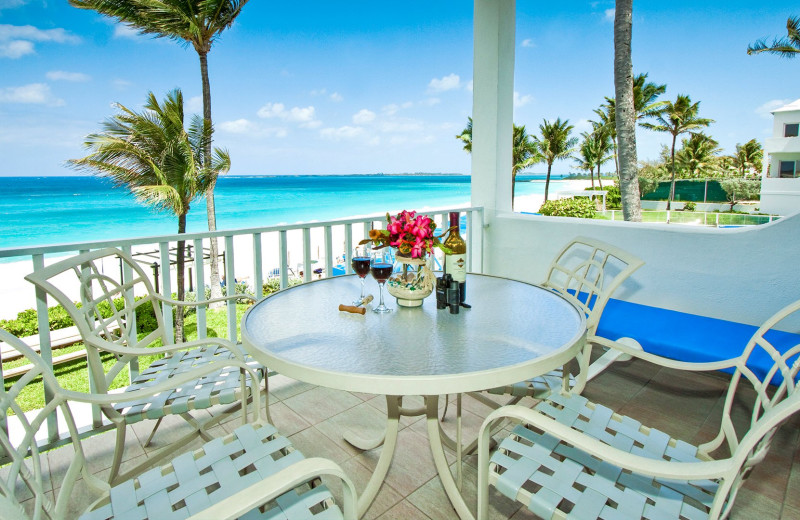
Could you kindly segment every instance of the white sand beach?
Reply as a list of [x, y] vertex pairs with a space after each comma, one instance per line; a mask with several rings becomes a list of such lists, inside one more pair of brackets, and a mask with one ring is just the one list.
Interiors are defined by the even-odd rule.
[[[0, 319], [12, 319], [22, 310], [35, 308], [35, 291], [33, 285], [24, 280], [24, 276], [33, 271], [32, 261], [28, 260], [0, 264], [3, 283], [0, 289]], [[236, 279], [252, 285], [255, 277], [253, 243], [251, 235], [234, 236], [234, 263]], [[279, 234], [274, 232], [262, 235], [262, 275], [265, 280], [269, 273], [280, 266], [279, 249]], [[287, 248], [289, 268], [298, 276], [304, 260], [303, 246], [304, 240], [302, 230], [287, 231]], [[325, 240], [323, 228], [313, 228], [310, 233], [310, 257], [314, 263], [311, 269], [324, 268]], [[515, 204], [515, 212], [537, 212], [543, 202], [543, 195], [517, 196]], [[332, 226], [333, 265], [336, 265], [337, 261], [345, 251], [345, 226]], [[582, 190], [592, 184], [587, 180], [568, 180], [568, 190]], [[79, 299], [77, 282], [73, 279], [68, 282], [64, 279], [68, 295], [76, 300]], [[114, 278], [118, 278], [119, 266], [116, 262], [108, 262], [102, 268]], [[353, 225], [353, 244], [357, 243], [365, 234], [363, 225]], [[134, 252], [152, 251], [156, 249], [155, 245], [134, 248]], [[65, 257], [46, 258], [45, 264], [50, 265]], [[417, 212], [433, 211], [440, 208], [418, 207]], [[557, 198], [559, 189], [551, 193], [551, 198]], [[145, 264], [145, 271], [152, 275], [152, 269]], [[175, 287], [175, 272], [172, 268], [173, 288]], [[224, 249], [224, 240], [220, 240], [220, 250]], [[47, 304], [52, 307], [55, 303], [50, 299]], [[469, 205], [469, 201], [464, 201], [464, 206]], [[208, 269], [206, 265], [206, 277], [208, 277]], [[223, 275], [222, 264], [219, 269]]]

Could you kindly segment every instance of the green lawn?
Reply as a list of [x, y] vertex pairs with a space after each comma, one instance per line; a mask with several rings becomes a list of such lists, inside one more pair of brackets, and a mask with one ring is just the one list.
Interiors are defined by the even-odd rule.
[[[59, 364], [54, 367], [54, 372], [59, 382], [64, 388], [80, 392], [88, 392], [89, 386], [86, 359], [82, 358], [68, 363]], [[40, 377], [32, 383], [27, 385], [19, 397], [18, 402], [25, 411], [44, 407], [43, 385]], [[227, 313], [226, 308], [221, 309], [208, 310], [206, 314], [207, 332], [207, 337], [227, 337]], [[192, 313], [185, 318], [185, 328], [187, 340], [197, 339], [196, 314]], [[128, 372], [126, 368], [115, 380], [112, 387], [117, 388], [128, 385]], [[29, 363], [25, 358], [3, 363], [3, 371]], [[80, 343], [54, 352], [56, 356], [83, 349], [84, 345]], [[249, 304], [237, 304], [237, 338], [241, 319]], [[151, 363], [156, 357], [140, 358], [140, 369]], [[20, 378], [5, 379], [6, 391]], [[104, 357], [106, 364], [110, 366], [113, 361], [111, 354]]]

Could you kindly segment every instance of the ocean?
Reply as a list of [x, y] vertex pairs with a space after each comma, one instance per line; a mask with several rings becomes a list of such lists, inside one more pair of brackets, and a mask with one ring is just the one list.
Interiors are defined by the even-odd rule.
[[[259, 227], [316, 220], [320, 221], [406, 209], [422, 210], [426, 207], [468, 205], [470, 200], [470, 177], [459, 175], [355, 175], [351, 176], [227, 176], [219, 178], [215, 193], [217, 229], [228, 229]], [[13, 248], [96, 240], [128, 238], [177, 233], [177, 217], [167, 213], [159, 213], [137, 202], [125, 189], [113, 187], [108, 180], [92, 177], [0, 177], [0, 248]], [[187, 221], [187, 232], [207, 231], [205, 198], [201, 197], [193, 201]], [[520, 176], [517, 181], [516, 196], [540, 194], [544, 191], [543, 176]], [[564, 189], [564, 181], [551, 180], [550, 193]]]

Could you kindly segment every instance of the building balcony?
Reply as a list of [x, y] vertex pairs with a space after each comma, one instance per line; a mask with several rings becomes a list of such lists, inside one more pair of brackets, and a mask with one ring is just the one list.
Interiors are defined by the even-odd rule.
[[772, 137], [764, 140], [764, 151], [768, 154], [800, 153], [800, 137]]
[[[628, 302], [753, 325], [759, 324], [781, 307], [796, 299], [800, 289], [794, 262], [800, 252], [796, 237], [800, 230], [800, 216], [794, 215], [766, 225], [735, 229], [698, 228], [534, 216], [474, 208], [454, 208], [466, 214], [469, 270], [533, 282], [544, 280], [549, 262], [568, 241], [583, 234], [608, 242], [639, 256], [646, 264], [620, 287], [613, 297]], [[351, 270], [342, 258], [372, 226], [383, 226], [383, 215], [364, 218], [182, 235], [197, 252], [207, 248], [209, 236], [219, 237], [225, 256], [223, 271], [227, 280], [246, 280], [251, 287], [259, 287], [272, 276], [283, 289], [302, 271], [302, 282]], [[324, 389], [277, 375], [270, 380], [271, 412], [277, 427], [307, 456], [328, 457], [341, 465], [361, 490], [377, 462], [376, 450], [360, 451], [343, 442], [340, 431], [351, 427], [367, 434], [381, 432], [385, 401], [377, 396]], [[717, 373], [687, 377], [667, 369], [653, 369], [642, 361], [617, 364], [587, 385], [586, 395], [695, 443], [708, 441], [716, 433], [728, 375]], [[366, 518], [457, 518], [439, 482], [425, 439], [425, 421], [420, 419], [403, 423], [399, 442], [418, 457], [396, 463]], [[738, 496], [732, 518], [800, 518], [800, 418], [795, 417], [778, 431], [768, 459], [757, 467]], [[116, 247], [132, 252], [156, 252], [142, 260], [156, 266], [161, 293], [174, 292], [175, 274], [170, 252], [179, 236], [175, 235], [0, 251], [0, 258], [26, 259], [30, 268], [37, 270], [67, 254], [105, 247]], [[101, 476], [108, 470], [114, 435], [90, 410], [85, 410], [84, 434], [97, 436], [89, 445], [92, 470]], [[24, 295], [44, 317], [49, 302], [24, 281], [7, 279], [3, 299]], [[490, 409], [465, 397], [465, 439], [470, 439]], [[534, 518], [528, 511], [497, 495], [491, 499], [497, 518]], [[56, 488], [66, 467], [65, 450], [59, 448], [47, 454], [51, 485]], [[476, 457], [466, 458], [465, 496], [470, 507], [474, 507]], [[208, 267], [203, 255], [194, 255], [190, 264], [195, 288], [207, 283]], [[125, 451], [133, 457], [146, 457], [158, 446], [142, 447], [147, 432], [131, 426], [136, 447]], [[186, 426], [176, 419], [155, 437], [157, 443], [169, 442]], [[236, 307], [231, 304], [226, 311], [229, 338], [237, 339]], [[87, 505], [90, 496], [76, 491], [75, 512]], [[206, 319], [198, 317], [198, 336], [208, 335]], [[50, 333], [41, 333], [42, 349], [50, 348]], [[66, 433], [56, 425], [48, 436], [54, 440]], [[454, 421], [452, 413], [443, 424], [451, 433]], [[230, 431], [234, 424], [225, 423], [214, 434]], [[115, 277], [120, 268], [108, 265], [106, 272]], [[434, 212], [440, 223], [449, 210]], [[234, 294], [234, 284], [225, 284], [228, 294]]]

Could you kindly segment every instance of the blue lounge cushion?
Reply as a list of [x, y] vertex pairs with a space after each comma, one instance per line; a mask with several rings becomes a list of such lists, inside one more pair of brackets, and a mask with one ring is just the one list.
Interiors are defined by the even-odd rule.
[[[758, 327], [750, 325], [618, 300], [610, 299], [605, 308], [597, 329], [597, 335], [614, 340], [627, 336], [638, 341], [646, 352], [676, 360], [691, 362], [709, 362], [734, 358], [740, 355]], [[764, 336], [779, 352], [784, 353], [790, 348], [800, 343], [800, 334], [771, 330]], [[746, 365], [760, 378], [764, 377], [775, 363], [765, 350], [756, 347]], [[779, 375], [773, 379], [772, 384], [779, 383], [782, 379]]]

